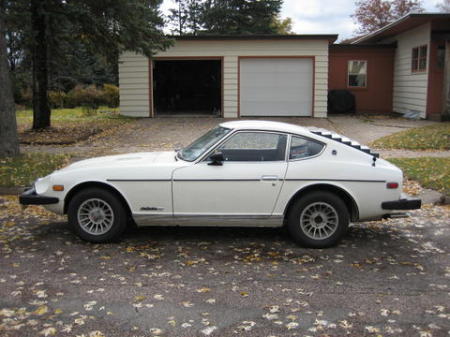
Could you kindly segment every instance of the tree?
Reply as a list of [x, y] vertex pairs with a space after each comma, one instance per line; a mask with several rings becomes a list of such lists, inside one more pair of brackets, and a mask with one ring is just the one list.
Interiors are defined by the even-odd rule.
[[18, 140], [15, 110], [15, 105], [12, 92], [12, 88], [9, 76], [9, 71], [7, 53], [6, 43], [4, 35], [5, 29], [3, 21], [3, 14], [0, 7], [0, 157], [15, 156], [19, 154], [19, 144]]
[[274, 17], [272, 23], [272, 25], [276, 31], [277, 34], [281, 34], [283, 35], [290, 34], [294, 34], [292, 25], [293, 25], [292, 19], [289, 17], [283, 19], [279, 17]]
[[272, 25], [274, 18], [278, 17], [281, 11], [283, 0], [262, 0], [258, 1], [250, 0], [208, 0], [204, 2], [203, 17], [204, 27], [205, 33], [212, 34], [276, 34], [276, 28]]
[[395, 0], [391, 1], [385, 0], [357, 0], [355, 4], [357, 8], [352, 16], [357, 24], [359, 24], [358, 34], [366, 34], [377, 30], [398, 19], [411, 12], [423, 12], [423, 9], [421, 0]]
[[179, 35], [214, 34], [230, 35], [249, 34], [283, 34], [292, 33], [292, 20], [288, 18], [283, 20], [278, 17], [280, 13], [283, 0], [175, 0], [175, 7], [171, 9], [168, 18], [173, 28], [172, 32]]
[[443, 0], [442, 3], [437, 4], [436, 6], [440, 12], [449, 13], [450, 13], [450, 0]]
[[102, 55], [112, 63], [117, 63], [119, 53], [124, 50], [132, 50], [148, 56], [153, 55], [155, 51], [164, 49], [171, 44], [162, 32], [163, 22], [158, 8], [162, 0], [17, 0], [13, 1], [5, 0], [14, 10], [13, 4], [21, 4], [26, 10], [27, 18], [21, 24], [28, 27], [24, 31], [28, 32], [29, 42], [27, 46], [32, 64], [33, 94], [33, 129], [45, 128], [50, 126], [50, 112], [47, 94], [49, 87], [49, 76], [56, 74], [55, 78], [59, 78], [59, 72], [55, 72], [55, 67], [61, 69], [69, 55], [77, 53], [80, 46], [86, 51], [86, 55]]
[[188, 17], [187, 0], [175, 0], [176, 7], [169, 9], [170, 13], [168, 16], [169, 21], [173, 26], [172, 33], [178, 35], [183, 35], [186, 31], [187, 27], [186, 26], [186, 22]]
[[174, 2], [177, 7], [169, 9], [170, 13], [168, 16], [169, 22], [172, 25], [173, 29], [171, 30], [173, 34], [180, 35], [184, 35], [188, 34], [192, 35], [196, 35], [199, 30], [201, 29], [202, 23], [201, 19], [203, 6], [203, 2], [198, 0], [175, 0]]

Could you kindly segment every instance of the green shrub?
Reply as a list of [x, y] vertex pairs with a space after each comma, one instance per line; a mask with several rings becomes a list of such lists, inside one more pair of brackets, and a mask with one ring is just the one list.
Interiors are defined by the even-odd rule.
[[120, 95], [119, 93], [119, 89], [117, 86], [110, 84], [104, 84], [103, 87], [103, 105], [105, 105], [111, 108], [114, 108], [119, 106], [119, 99]]
[[92, 109], [97, 109], [101, 105], [103, 100], [102, 95], [103, 97], [103, 92], [93, 85], [86, 87], [80, 86], [82, 85], [78, 85], [68, 93], [66, 103], [67, 103], [67, 107], [72, 108], [79, 106], [86, 106]]
[[50, 106], [52, 109], [55, 108], [64, 108], [66, 104], [67, 95], [65, 92], [61, 91], [49, 91], [49, 94], [48, 92]]
[[[100, 106], [107, 106], [111, 108], [119, 107], [119, 89], [117, 86], [110, 84], [104, 84], [103, 87], [97, 87], [93, 85], [88, 86], [78, 85], [68, 92], [60, 91], [49, 91], [48, 94], [50, 107], [53, 109], [68, 108], [84, 107], [88, 110], [96, 110]], [[28, 107], [32, 107], [32, 91], [29, 87], [21, 90], [15, 103]], [[90, 111], [86, 113], [90, 115]]]

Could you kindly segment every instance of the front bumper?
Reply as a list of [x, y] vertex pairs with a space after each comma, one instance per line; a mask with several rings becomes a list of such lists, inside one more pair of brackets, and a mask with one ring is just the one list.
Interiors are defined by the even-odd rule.
[[382, 202], [381, 207], [386, 210], [407, 210], [420, 209], [421, 207], [421, 199], [406, 198], [402, 198], [402, 199], [391, 201]]
[[55, 197], [48, 197], [40, 195], [37, 194], [35, 189], [36, 188], [32, 187], [27, 189], [19, 196], [19, 200], [20, 204], [25, 205], [46, 205], [55, 204], [59, 202], [59, 199]]

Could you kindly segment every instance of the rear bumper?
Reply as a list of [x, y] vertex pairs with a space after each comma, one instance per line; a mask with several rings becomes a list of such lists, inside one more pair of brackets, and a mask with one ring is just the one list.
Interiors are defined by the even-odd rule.
[[421, 199], [414, 199], [404, 198], [399, 200], [382, 202], [381, 207], [386, 210], [407, 210], [420, 209], [421, 207]]
[[49, 197], [38, 195], [34, 187], [30, 187], [32, 188], [27, 189], [19, 196], [19, 200], [20, 204], [25, 205], [44, 205], [57, 204], [59, 201], [59, 199], [55, 197]]

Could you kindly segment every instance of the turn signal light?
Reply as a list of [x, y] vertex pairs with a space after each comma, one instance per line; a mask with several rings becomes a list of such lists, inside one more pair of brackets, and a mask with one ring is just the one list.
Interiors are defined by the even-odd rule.
[[397, 189], [399, 185], [398, 183], [394, 182], [390, 182], [388, 183], [387, 184], [387, 189]]
[[57, 192], [61, 191], [64, 191], [64, 186], [62, 185], [53, 185], [53, 190], [55, 191], [59, 191]]

